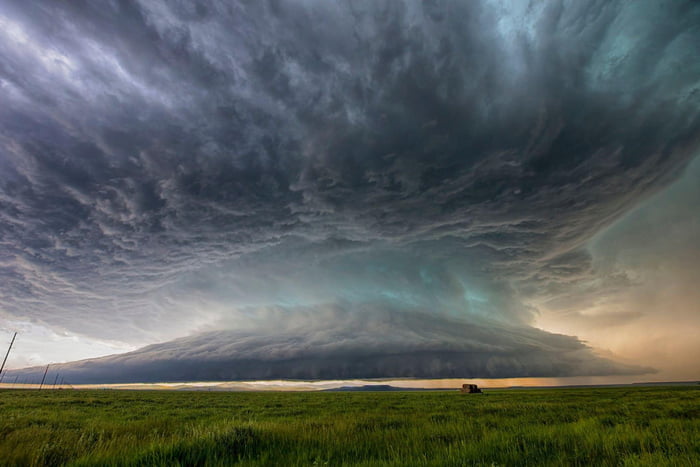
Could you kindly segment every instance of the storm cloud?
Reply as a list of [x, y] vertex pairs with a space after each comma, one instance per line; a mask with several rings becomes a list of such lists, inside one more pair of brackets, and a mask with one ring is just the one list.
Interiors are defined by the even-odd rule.
[[[347, 366], [354, 377], [419, 375], [423, 377], [608, 374], [633, 370], [598, 357], [578, 340], [533, 329], [539, 304], [571, 297], [570, 291], [594, 278], [594, 260], [586, 245], [595, 235], [679, 177], [700, 146], [700, 5], [691, 1], [575, 1], [532, 2], [486, 1], [239, 1], [227, 2], [5, 2], [0, 10], [0, 315], [6, 322], [25, 321], [98, 340], [142, 345], [195, 334], [211, 344], [212, 362], [258, 359], [276, 369], [257, 377], [327, 377], [311, 361], [326, 361], [334, 378]], [[173, 341], [185, 354], [199, 349], [199, 337]], [[315, 337], [338, 327], [344, 344]], [[385, 334], [374, 317], [399, 316]], [[272, 358], [289, 345], [298, 363]], [[502, 357], [508, 362], [490, 371], [486, 362]], [[142, 355], [143, 361], [156, 359], [149, 346]], [[424, 345], [431, 358], [414, 358]], [[221, 377], [241, 377], [234, 370]]]
[[[475, 324], [403, 310], [341, 304], [291, 311], [298, 315], [290, 326], [290, 309], [267, 309], [267, 314], [283, 316], [278, 325], [264, 330], [213, 331], [150, 346], [129, 353], [51, 366], [51, 376], [58, 374], [71, 384], [178, 381], [255, 380], [278, 379], [309, 380], [321, 379], [473, 377], [500, 378], [510, 377], [627, 375], [654, 372], [649, 368], [620, 364], [598, 356], [575, 338], [522, 327]], [[11, 371], [9, 376], [33, 383], [43, 374], [42, 367]]]

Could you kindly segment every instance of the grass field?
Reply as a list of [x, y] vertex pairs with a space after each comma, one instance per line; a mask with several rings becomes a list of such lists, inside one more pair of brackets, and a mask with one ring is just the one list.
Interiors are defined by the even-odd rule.
[[456, 392], [317, 393], [271, 393], [119, 391], [0, 391], [0, 463], [6, 465], [225, 465], [236, 463], [243, 465], [488, 465], [700, 465], [700, 387], [644, 388], [494, 390], [482, 395], [463, 395]]

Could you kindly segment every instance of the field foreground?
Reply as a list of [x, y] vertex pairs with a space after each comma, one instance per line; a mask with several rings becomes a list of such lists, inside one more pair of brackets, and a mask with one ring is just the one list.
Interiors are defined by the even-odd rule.
[[0, 391], [0, 464], [5, 465], [219, 465], [391, 465], [700, 465], [700, 387], [626, 388], [494, 390], [482, 395], [463, 395], [456, 392], [327, 393], [267, 393], [132, 391]]

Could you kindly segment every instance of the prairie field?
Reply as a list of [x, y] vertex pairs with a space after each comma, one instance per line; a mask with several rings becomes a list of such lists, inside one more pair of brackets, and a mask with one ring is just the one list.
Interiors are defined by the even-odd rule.
[[465, 395], [456, 391], [414, 392], [208, 392], [88, 390], [7, 390], [0, 392], [0, 464], [5, 465], [325, 465], [402, 466], [523, 465], [700, 465], [700, 386], [502, 390], [491, 390], [482, 395]]

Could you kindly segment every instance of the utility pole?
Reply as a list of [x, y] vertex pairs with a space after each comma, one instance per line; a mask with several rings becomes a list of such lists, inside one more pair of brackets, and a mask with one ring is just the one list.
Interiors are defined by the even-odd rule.
[[57, 388], [56, 387], [57, 382], [60, 374], [58, 373], [57, 372], [53, 385], [53, 389]]
[[39, 388], [39, 390], [41, 390], [43, 386], [46, 376], [47, 373], [49, 368], [49, 365], [47, 365], [41, 381]]
[[1, 366], [0, 367], [0, 381], [1, 383], [4, 376], [3, 370], [11, 349], [14, 343], [17, 333], [18, 332], [15, 332], [12, 339], [5, 356]]

